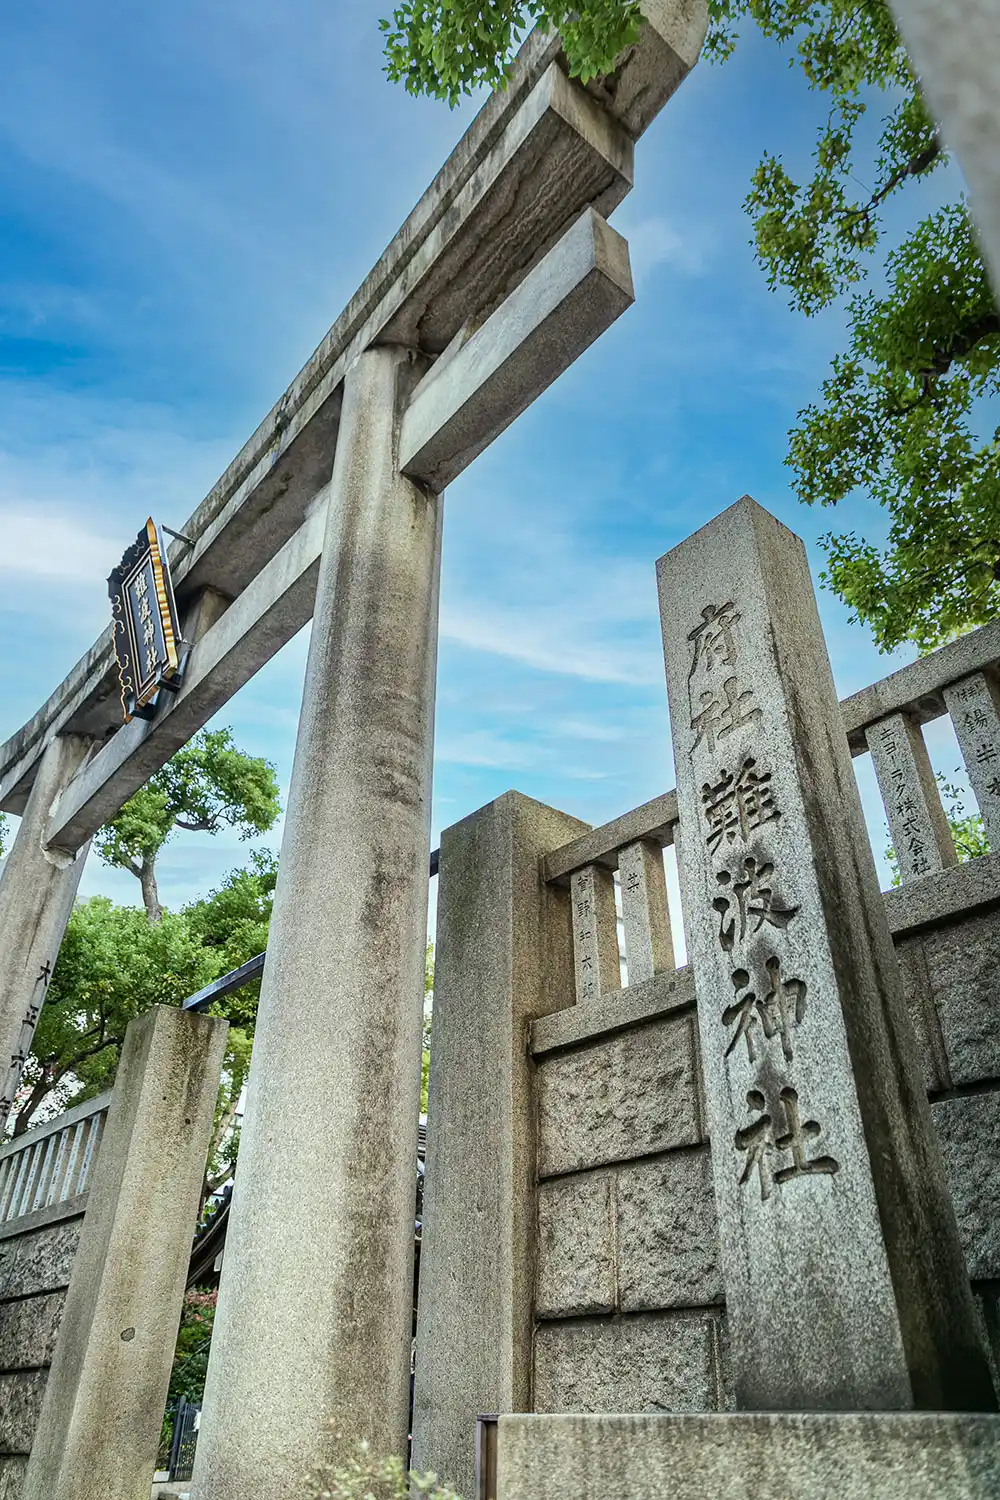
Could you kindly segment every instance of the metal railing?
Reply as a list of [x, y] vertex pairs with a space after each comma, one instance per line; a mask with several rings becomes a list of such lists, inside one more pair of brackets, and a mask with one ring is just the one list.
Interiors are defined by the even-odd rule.
[[92, 1168], [99, 1148], [112, 1095], [108, 1092], [73, 1108], [31, 1131], [0, 1146], [0, 1225], [80, 1197], [86, 1193]]

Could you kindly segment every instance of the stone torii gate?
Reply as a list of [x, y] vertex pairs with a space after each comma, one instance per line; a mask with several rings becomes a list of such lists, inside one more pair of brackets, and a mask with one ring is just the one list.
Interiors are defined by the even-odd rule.
[[94, 833], [311, 617], [313, 626], [195, 1479], [198, 1500], [290, 1500], [329, 1450], [328, 1419], [387, 1453], [406, 1452], [412, 1307], [413, 1164], [416, 1158], [442, 502], [442, 490], [632, 303], [627, 243], [605, 220], [632, 187], [633, 145], [696, 62], [707, 24], [705, 0], [646, 0], [647, 22], [612, 74], [585, 87], [567, 76], [557, 36], [535, 31], [522, 47], [507, 90], [492, 95], [389, 247], [309, 361], [189, 521], [169, 557], [190, 656], [182, 688], [153, 720], [122, 725], [110, 629], [37, 713], [0, 751], [0, 807], [24, 814], [0, 891], [0, 1057], [25, 1052]]

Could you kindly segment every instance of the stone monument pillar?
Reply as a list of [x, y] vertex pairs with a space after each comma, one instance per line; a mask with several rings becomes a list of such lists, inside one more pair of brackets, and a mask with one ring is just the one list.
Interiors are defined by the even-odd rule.
[[802, 543], [747, 497], [659, 560], [658, 577], [681, 827], [681, 867], [688, 945], [695, 979], [725, 1285], [738, 1406], [758, 1410], [992, 1409], [996, 1402], [976, 1331], [967, 1274], [922, 1082]]
[[366, 351], [347, 376], [300, 721], [193, 1487], [201, 1500], [300, 1500], [308, 1473], [331, 1453], [331, 1422], [349, 1439], [365, 1437], [381, 1453], [406, 1455], [408, 1431], [416, 1179], [440, 544], [441, 500], [398, 474], [395, 453], [399, 388], [408, 355], [396, 347]]
[[514, 792], [509, 792], [442, 833], [436, 948], [434, 1013], [413, 1418], [413, 1467], [433, 1470], [463, 1497], [474, 1493], [476, 1416], [530, 1408], [536, 1161], [532, 1062], [525, 1042], [532, 1019], [573, 1002], [573, 973], [568, 892], [543, 881], [541, 858], [586, 831], [587, 825]]
[[69, 735], [56, 737], [43, 753], [18, 831], [0, 879], [0, 1126], [2, 1136], [74, 901], [89, 848], [89, 842], [75, 857], [43, 849], [43, 838], [54, 802], [89, 754], [93, 741], [85, 736]]
[[131, 1022], [126, 1033], [107, 1122], [90, 1182], [83, 1226], [26, 1477], [25, 1500], [149, 1500], [206, 1160], [211, 1136], [228, 1026], [226, 1021], [158, 1005]]

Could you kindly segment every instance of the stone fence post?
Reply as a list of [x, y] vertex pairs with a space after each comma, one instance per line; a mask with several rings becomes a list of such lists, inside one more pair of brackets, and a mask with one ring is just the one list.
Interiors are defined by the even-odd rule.
[[660, 560], [658, 578], [679, 806], [687, 939], [695, 976], [714, 1177], [738, 1406], [752, 1409], [992, 1409], [996, 1403], [980, 1343], [954, 1213], [933, 1131], [802, 543], [747, 496]]
[[570, 892], [543, 883], [541, 858], [586, 831], [586, 825], [513, 791], [442, 833], [436, 940], [435, 983], [413, 1424], [413, 1464], [420, 1470], [433, 1469], [464, 1497], [473, 1495], [476, 1415], [530, 1409], [535, 1223], [535, 1137], [528, 1032], [532, 1019], [574, 1003]]
[[91, 1177], [86, 1212], [26, 1478], [25, 1500], [149, 1500], [205, 1163], [210, 1140], [228, 1022], [159, 1005], [129, 1024], [100, 1151]]

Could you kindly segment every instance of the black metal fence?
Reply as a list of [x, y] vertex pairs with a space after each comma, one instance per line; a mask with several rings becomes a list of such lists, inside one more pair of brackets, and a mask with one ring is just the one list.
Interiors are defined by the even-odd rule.
[[173, 1410], [174, 1421], [169, 1466], [169, 1482], [189, 1480], [193, 1474], [194, 1461], [201, 1410], [199, 1403], [190, 1402], [182, 1395]]

